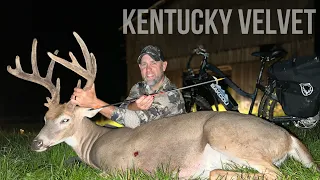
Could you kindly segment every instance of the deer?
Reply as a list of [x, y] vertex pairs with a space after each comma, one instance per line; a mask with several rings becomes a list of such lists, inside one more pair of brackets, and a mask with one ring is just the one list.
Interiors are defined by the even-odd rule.
[[[40, 75], [37, 65], [37, 39], [33, 39], [31, 57], [32, 73], [28, 73], [22, 70], [19, 56], [16, 56], [16, 68], [7, 65], [7, 71], [18, 78], [44, 86], [51, 94], [51, 98], [47, 96], [47, 103], [44, 104], [48, 109], [44, 116], [44, 125], [31, 144], [31, 150], [37, 152], [43, 152], [60, 143], [66, 143], [71, 147], [82, 161], [92, 167], [107, 173], [114, 170], [124, 170], [132, 168], [140, 169], [146, 172], [151, 173], [161, 165], [166, 165], [180, 179], [198, 178], [209, 179], [216, 179], [222, 177], [226, 179], [244, 179], [251, 178], [278, 179], [282, 174], [279, 169], [281, 164], [290, 157], [302, 163], [304, 167], [320, 171], [306, 145], [300, 140], [288, 131], [281, 127], [256, 116], [229, 111], [220, 112], [214, 111], [201, 111], [189, 113], [158, 119], [134, 128], [125, 127], [111, 128], [100, 126], [93, 122], [90, 118], [94, 117], [103, 107], [91, 108], [79, 107], [70, 102], [60, 103], [60, 79], [57, 78], [55, 86], [52, 82], [52, 73], [56, 62], [75, 72], [86, 80], [85, 89], [90, 88], [94, 83], [97, 72], [97, 65], [95, 55], [89, 52], [87, 46], [77, 33], [72, 32], [81, 48], [85, 61], [86, 68], [82, 67], [72, 52], [68, 52], [72, 62], [49, 52], [47, 53], [51, 60], [45, 78]], [[248, 167], [258, 171], [251, 173], [243, 173], [232, 170], [226, 170], [223, 166], [230, 163], [239, 166]], [[81, 82], [79, 78], [77, 87], [81, 87]]]

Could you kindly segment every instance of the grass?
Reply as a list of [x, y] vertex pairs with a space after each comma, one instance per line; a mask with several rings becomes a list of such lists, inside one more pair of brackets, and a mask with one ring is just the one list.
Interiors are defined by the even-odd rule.
[[[90, 167], [82, 163], [70, 165], [65, 164], [65, 160], [76, 155], [70, 147], [63, 143], [53, 147], [47, 151], [39, 153], [30, 150], [30, 143], [34, 137], [36, 132], [34, 131], [23, 131], [15, 129], [12, 131], [0, 131], [0, 180], [43, 180], [62, 180], [91, 179], [89, 180], [102, 179], [118, 180], [129, 179], [159, 179], [163, 180], [176, 179], [178, 178], [172, 178], [173, 174], [165, 169], [165, 168], [157, 170], [155, 175], [151, 176], [138, 170], [130, 170], [111, 173], [103, 177], [99, 175], [101, 172]], [[298, 162], [289, 159], [289, 160], [280, 167], [281, 172], [285, 175], [281, 179], [290, 179], [313, 180], [320, 179], [320, 173], [305, 168]], [[294, 133], [306, 144], [317, 163], [320, 163], [320, 151], [319, 128], [317, 127], [311, 130], [301, 130], [294, 128], [288, 130]], [[252, 169], [238, 168], [237, 170], [244, 172], [254, 172]]]

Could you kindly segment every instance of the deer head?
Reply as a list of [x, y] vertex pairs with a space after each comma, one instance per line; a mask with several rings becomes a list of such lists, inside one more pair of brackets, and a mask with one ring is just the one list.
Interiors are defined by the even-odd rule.
[[[41, 77], [37, 65], [37, 39], [34, 39], [32, 45], [31, 61], [33, 73], [27, 73], [22, 70], [20, 62], [20, 57], [16, 55], [16, 68], [14, 69], [9, 66], [7, 67], [7, 71], [11, 74], [17, 77], [43, 86], [51, 92], [51, 98], [47, 97], [47, 103], [43, 104], [48, 108], [44, 118], [45, 124], [38, 135], [33, 141], [31, 148], [36, 151], [44, 151], [49, 147], [65, 141], [75, 133], [76, 129], [74, 127], [77, 123], [75, 122], [81, 120], [85, 117], [93, 117], [100, 110], [95, 110], [89, 111], [89, 108], [84, 108], [76, 107], [71, 101], [61, 104], [60, 103], [60, 80], [58, 77], [55, 85], [51, 82], [53, 70], [56, 61], [83, 77], [87, 80], [84, 89], [91, 88], [95, 80], [97, 69], [96, 60], [93, 54], [88, 52], [88, 50], [84, 42], [78, 34], [74, 31], [74, 35], [80, 46], [86, 62], [86, 69], [82, 68], [71, 51], [69, 54], [73, 62], [69, 62], [57, 56], [58, 50], [53, 53], [48, 52], [51, 61], [47, 71], [47, 75], [45, 77]], [[81, 87], [81, 82], [79, 79], [77, 87]]]

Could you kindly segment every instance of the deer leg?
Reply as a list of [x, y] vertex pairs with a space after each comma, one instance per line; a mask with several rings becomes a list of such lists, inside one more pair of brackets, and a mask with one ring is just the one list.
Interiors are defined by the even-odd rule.
[[210, 180], [237, 180], [241, 179], [264, 180], [276, 180], [281, 173], [280, 172], [272, 163], [253, 162], [249, 162], [250, 166], [251, 167], [257, 170], [260, 173], [246, 173], [231, 171], [222, 170], [218, 169], [216, 170], [212, 170], [210, 173]]
[[107, 172], [103, 171], [104, 172], [99, 173], [99, 176], [103, 178], [108, 178], [110, 176]]
[[230, 171], [222, 170], [218, 169], [210, 172], [210, 180], [264, 180], [264, 174], [260, 173], [246, 173]]
[[274, 180], [278, 179], [279, 175], [281, 175], [281, 172], [271, 163], [264, 163], [258, 162], [260, 163], [251, 163], [250, 166], [257, 170], [261, 173], [264, 174], [264, 178], [267, 180]]

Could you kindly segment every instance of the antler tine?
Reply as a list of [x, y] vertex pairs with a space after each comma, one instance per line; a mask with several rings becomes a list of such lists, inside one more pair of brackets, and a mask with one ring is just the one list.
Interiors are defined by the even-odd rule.
[[[51, 99], [47, 97], [47, 99], [48, 103], [45, 103], [45, 106], [49, 107], [53, 104], [59, 104], [60, 98], [60, 80], [61, 79], [57, 78], [56, 86], [51, 82], [54, 65], [55, 62], [52, 59], [51, 61], [47, 71], [47, 74], [45, 78], [41, 77], [38, 69], [37, 62], [37, 52], [36, 54], [37, 46], [37, 41], [38, 40], [34, 39], [32, 45], [31, 59], [32, 69], [33, 73], [27, 73], [23, 71], [21, 65], [19, 56], [16, 56], [15, 62], [16, 64], [16, 68], [14, 69], [10, 66], [11, 65], [7, 66], [7, 71], [13, 75], [21, 79], [35, 83], [36, 83], [43, 86], [47, 89], [48, 89], [51, 94]], [[54, 52], [57, 54], [58, 52], [59, 51]]]
[[[74, 108], [75, 108], [76, 104], [73, 104], [70, 100], [67, 104], [67, 109], [71, 112], [73, 112]], [[77, 84], [77, 88], [80, 88], [81, 86], [81, 80], [79, 79]]]
[[[53, 70], [55, 63], [55, 61], [53, 60], [51, 60], [50, 64], [47, 71], [46, 79], [51, 79], [52, 78]], [[53, 53], [56, 55], [58, 54], [59, 50], [57, 50]]]
[[[52, 96], [52, 100], [51, 101], [48, 97], [47, 99], [48, 103], [47, 103], [44, 105], [48, 107], [50, 106], [49, 102], [53, 101], [55, 101], [54, 104], [58, 104], [60, 100], [60, 80], [61, 79], [57, 78], [56, 83], [56, 91], [55, 96]], [[55, 61], [51, 59], [47, 72], [45, 79], [46, 79], [50, 82], [51, 82], [53, 71], [55, 63]], [[59, 50], [57, 50], [53, 53], [56, 55], [58, 54]]]
[[97, 67], [96, 63], [96, 59], [93, 53], [89, 53], [88, 49], [85, 43], [79, 35], [75, 32], [73, 32], [73, 34], [75, 37], [78, 43], [79, 44], [83, 54], [84, 58], [85, 58], [86, 66], [87, 71], [90, 73], [91, 78], [86, 80], [88, 81], [87, 82], [84, 88], [85, 89], [91, 88], [91, 87], [93, 84], [96, 77]]
[[92, 70], [91, 71], [94, 76], [95, 77], [96, 77], [97, 69], [96, 59], [93, 53], [89, 54], [91, 55], [92, 62], [91, 60], [92, 64]]
[[34, 75], [36, 76], [40, 76], [40, 75], [37, 64], [37, 41], [35, 38], [33, 41], [32, 49], [31, 58], [32, 70]]
[[83, 68], [78, 62], [76, 58], [71, 51], [70, 53], [69, 51], [69, 55], [72, 61], [73, 62], [70, 62], [60, 57], [56, 56], [49, 52], [48, 51], [48, 56], [52, 59], [61, 64], [67, 68], [73, 71], [87, 80], [87, 82], [84, 88], [85, 89], [91, 88], [95, 80], [96, 76], [97, 68], [96, 59], [92, 52], [90, 54], [86, 45], [79, 35], [75, 32], [73, 32], [74, 35], [77, 41], [81, 48], [86, 64], [86, 69]]
[[79, 44], [83, 54], [85, 60], [86, 66], [87, 69], [90, 70], [92, 69], [91, 61], [90, 61], [91, 59], [90, 54], [86, 45], [79, 35], [75, 32], [73, 32], [73, 34], [75, 37], [78, 43]]

